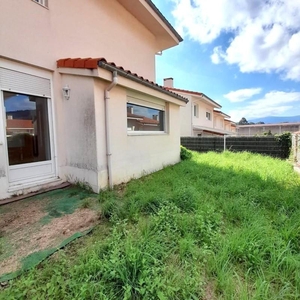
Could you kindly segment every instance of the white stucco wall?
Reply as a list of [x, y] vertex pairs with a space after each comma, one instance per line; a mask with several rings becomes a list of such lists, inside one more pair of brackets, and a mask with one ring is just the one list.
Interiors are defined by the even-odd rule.
[[[198, 100], [195, 100], [193, 101], [199, 105], [199, 118], [193, 117], [193, 125], [198, 126], [203, 126], [213, 128], [213, 106], [210, 106], [210, 105]], [[211, 115], [211, 120], [207, 120], [206, 117], [206, 112], [209, 112]]]
[[57, 113], [58, 119], [63, 119], [63, 126], [60, 126], [58, 133], [60, 165], [60, 176], [72, 182], [80, 181], [89, 183], [93, 190], [98, 191], [98, 176], [97, 153], [96, 119], [94, 95], [94, 79], [90, 77], [66, 75], [64, 73], [61, 77], [62, 86], [67, 83], [71, 90], [71, 95], [69, 100], [63, 99], [59, 99], [59, 109]]
[[[125, 182], [133, 178], [138, 178], [144, 175], [161, 169], [165, 166], [179, 162], [180, 158], [180, 110], [178, 105], [168, 103], [166, 112], [168, 132], [163, 134], [159, 134], [148, 135], [142, 132], [141, 135], [131, 135], [127, 133], [127, 112], [126, 105], [128, 92], [126, 88], [117, 85], [110, 93], [110, 105], [111, 109], [110, 116], [110, 120], [112, 175], [114, 184]], [[105, 167], [106, 155], [105, 144], [100, 137], [104, 135], [104, 110], [103, 93], [104, 89], [107, 84], [100, 80], [97, 80], [95, 86], [96, 108], [97, 115], [96, 119], [97, 125], [97, 140], [99, 175], [99, 186], [103, 187], [107, 185], [107, 173]], [[145, 98], [150, 99], [148, 94]], [[141, 99], [143, 99], [143, 94], [141, 93]]]
[[23, 1], [17, 0], [1, 0], [0, 9], [1, 22], [0, 31], [0, 39], [5, 42], [0, 42], [0, 56], [6, 57], [49, 69], [54, 70], [58, 59], [70, 57], [102, 57], [151, 80], [155, 81], [155, 53], [160, 50], [157, 45], [154, 35], [147, 29], [120, 4], [115, 0], [63, 0], [49, 0], [49, 10], [30, 0]]
[[193, 132], [192, 125], [192, 119], [193, 113], [192, 108], [193, 110], [193, 102], [192, 104], [191, 96], [185, 95], [183, 96], [190, 100], [189, 101], [186, 105], [185, 107], [180, 107], [180, 136], [184, 137], [187, 136], [192, 136]]

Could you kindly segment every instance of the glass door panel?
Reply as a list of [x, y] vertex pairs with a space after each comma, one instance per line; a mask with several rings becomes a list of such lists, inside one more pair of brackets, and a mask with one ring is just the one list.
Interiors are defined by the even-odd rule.
[[4, 104], [6, 116], [6, 133], [8, 153], [9, 162], [9, 166], [47, 161], [51, 160], [50, 142], [48, 113], [47, 98], [26, 95], [9, 92], [3, 92], [4, 98]]

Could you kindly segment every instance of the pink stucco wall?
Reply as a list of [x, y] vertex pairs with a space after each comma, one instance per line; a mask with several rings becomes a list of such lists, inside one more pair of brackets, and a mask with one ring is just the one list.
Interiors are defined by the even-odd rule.
[[68, 57], [103, 57], [145, 77], [151, 80], [155, 80], [155, 54], [159, 49], [154, 35], [135, 18], [116, 0], [62, 0], [50, 0], [48, 9], [30, 0], [1, 0], [0, 6], [1, 14], [0, 39], [0, 56], [28, 63], [52, 70], [55, 69], [56, 60]]

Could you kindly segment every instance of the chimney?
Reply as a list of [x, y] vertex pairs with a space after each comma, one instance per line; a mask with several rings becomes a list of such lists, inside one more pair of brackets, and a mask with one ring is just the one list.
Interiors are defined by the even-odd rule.
[[173, 78], [165, 78], [164, 81], [164, 87], [174, 88], [173, 87]]
[[154, 120], [158, 120], [158, 115], [152, 115], [152, 119]]

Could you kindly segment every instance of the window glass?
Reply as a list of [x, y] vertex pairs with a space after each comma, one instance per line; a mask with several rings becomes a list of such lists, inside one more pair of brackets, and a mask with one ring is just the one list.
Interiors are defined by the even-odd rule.
[[206, 118], [207, 120], [211, 120], [211, 116], [210, 112], [206, 112]]
[[49, 127], [48, 118], [48, 112], [47, 99], [45, 98], [25, 95], [8, 92], [3, 92], [6, 117], [6, 131], [9, 165], [13, 165], [51, 160], [50, 149]]
[[164, 118], [165, 112], [161, 110], [156, 109], [144, 106], [142, 106], [130, 103], [127, 103], [127, 131], [164, 131]]
[[33, 0], [33, 1], [38, 3], [46, 7], [48, 7], [48, 0]]

